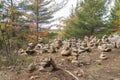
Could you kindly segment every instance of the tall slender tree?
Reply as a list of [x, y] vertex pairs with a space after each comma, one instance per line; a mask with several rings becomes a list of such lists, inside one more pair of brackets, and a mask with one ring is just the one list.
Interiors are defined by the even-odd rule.
[[29, 22], [31, 22], [36, 23], [37, 27], [37, 31], [38, 33], [40, 28], [41, 30], [40, 25], [44, 24], [48, 24], [53, 21], [54, 21], [53, 18], [54, 18], [53, 14], [58, 11], [62, 8], [64, 7], [67, 2], [67, 0], [60, 1], [62, 2], [60, 3], [59, 4], [54, 1], [56, 0], [24, 0], [21, 4], [24, 10], [31, 12], [32, 13], [25, 13], [27, 14], [26, 18], [27, 17]]

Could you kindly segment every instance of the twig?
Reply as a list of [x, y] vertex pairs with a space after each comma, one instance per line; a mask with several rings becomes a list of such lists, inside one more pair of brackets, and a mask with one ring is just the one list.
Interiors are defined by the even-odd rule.
[[69, 71], [61, 68], [58, 68], [66, 72], [77, 80], [79, 80], [79, 78], [77, 77]]

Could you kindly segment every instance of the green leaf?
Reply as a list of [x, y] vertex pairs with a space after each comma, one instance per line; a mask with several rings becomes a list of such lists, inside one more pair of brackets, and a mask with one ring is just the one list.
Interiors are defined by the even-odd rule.
[[2, 23], [1, 26], [1, 30], [5, 30], [6, 23]]

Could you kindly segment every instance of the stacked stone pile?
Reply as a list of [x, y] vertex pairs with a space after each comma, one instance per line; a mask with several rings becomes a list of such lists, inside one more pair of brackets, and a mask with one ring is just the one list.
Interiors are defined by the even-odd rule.
[[30, 73], [31, 73], [35, 71], [39, 71], [44, 72], [42, 71], [46, 72], [50, 72], [56, 70], [57, 68], [55, 63], [51, 57], [46, 57], [45, 59], [44, 57], [40, 63], [31, 63], [28, 67], [26, 71]]
[[108, 52], [112, 50], [114, 48], [120, 48], [120, 35], [116, 34], [114, 34], [109, 36], [105, 35], [100, 39], [98, 39], [94, 36], [89, 37], [85, 36], [83, 40], [79, 39], [75, 39], [75, 38], [63, 40], [61, 39], [56, 39], [46, 44], [43, 44], [43, 39], [41, 38], [38, 39], [39, 43], [35, 45], [33, 43], [29, 43], [27, 49], [25, 50], [21, 49], [17, 52], [20, 54], [26, 54], [30, 55], [37, 54], [52, 53], [59, 53], [63, 56], [77, 56], [81, 53], [85, 52], [89, 52], [93, 49], [97, 49], [101, 51], [102, 52]]
[[[39, 59], [42, 61], [36, 61], [36, 63], [34, 63], [30, 64], [27, 68], [27, 72], [31, 73], [35, 71], [42, 71], [49, 72], [53, 71], [58, 70], [60, 65], [61, 65], [66, 61], [70, 62], [76, 66], [90, 65], [91, 63], [91, 56], [89, 56], [89, 53], [93, 50], [97, 51], [96, 50], [100, 52], [100, 55], [98, 52], [97, 56], [98, 55], [97, 61], [95, 58], [95, 62], [100, 65], [104, 62], [102, 61], [109, 59], [109, 56], [105, 53], [107, 53], [113, 50], [111, 49], [118, 48], [119, 50], [120, 46], [120, 35], [116, 34], [114, 34], [109, 36], [105, 35], [100, 39], [94, 36], [90, 36], [90, 37], [85, 36], [84, 39], [77, 39], [73, 38], [64, 40], [60, 39], [56, 39], [46, 44], [43, 43], [43, 39], [41, 38], [40, 37], [37, 44], [29, 43], [28, 44], [28, 48], [27, 46], [26, 50], [20, 49], [18, 52], [18, 54], [23, 55], [40, 55], [47, 54], [58, 55], [64, 56], [59, 63], [59, 65], [55, 64], [56, 60], [52, 59], [50, 56], [46, 58], [42, 59]], [[83, 53], [87, 52], [86, 53], [86, 54]], [[81, 76], [81, 74], [78, 75]]]

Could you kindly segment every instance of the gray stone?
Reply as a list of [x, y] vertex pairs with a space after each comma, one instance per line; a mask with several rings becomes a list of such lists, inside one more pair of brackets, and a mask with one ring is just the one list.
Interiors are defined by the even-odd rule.
[[56, 69], [56, 65], [54, 61], [53, 62], [52, 58], [48, 57], [46, 58], [41, 62], [39, 67], [39, 71], [43, 71], [50, 72], [55, 70]]
[[61, 53], [62, 56], [69, 56], [71, 53], [71, 51], [69, 50], [62, 50]]
[[37, 76], [32, 76], [31, 75], [30, 80], [34, 80], [40, 77], [36, 75]]
[[25, 50], [21, 48], [21, 49], [18, 50], [18, 54], [23, 55], [21, 54], [26, 54]]
[[98, 49], [104, 52], [108, 52], [111, 51], [110, 45], [109, 47], [107, 44], [102, 44], [98, 46]]
[[78, 60], [74, 60], [74, 58], [71, 62], [71, 63], [75, 63], [78, 64], [80, 62]]
[[99, 55], [101, 56], [99, 57], [101, 60], [105, 60], [109, 58], [104, 54], [103, 53]]
[[34, 49], [35, 50], [39, 50], [43, 47], [42, 46], [41, 44], [37, 44]]

